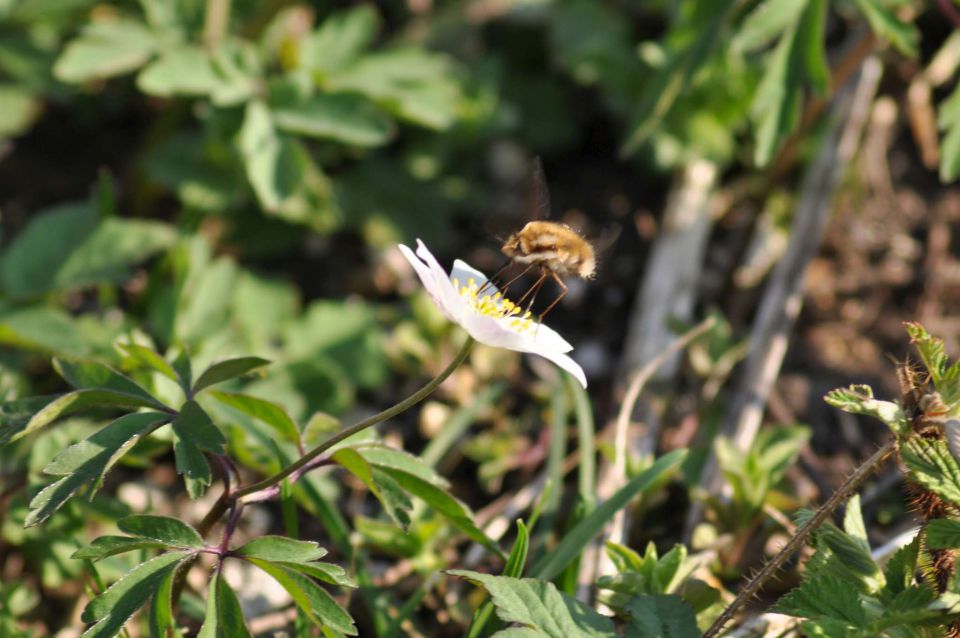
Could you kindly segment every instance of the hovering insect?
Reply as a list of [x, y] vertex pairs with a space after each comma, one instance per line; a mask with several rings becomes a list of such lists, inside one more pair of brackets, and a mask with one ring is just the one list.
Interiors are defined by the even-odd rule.
[[[521, 230], [510, 235], [501, 246], [501, 252], [510, 259], [510, 263], [516, 263], [527, 266], [522, 272], [505, 284], [504, 289], [535, 267], [539, 270], [539, 277], [516, 303], [520, 305], [528, 300], [528, 309], [533, 303], [534, 299], [549, 276], [560, 286], [561, 291], [540, 316], [541, 321], [568, 293], [568, 288], [562, 279], [574, 276], [589, 280], [595, 275], [596, 263], [595, 250], [591, 243], [575, 230], [562, 223], [541, 220], [528, 222]], [[549, 200], [539, 158], [535, 163], [533, 177], [537, 189], [538, 207], [549, 209]]]

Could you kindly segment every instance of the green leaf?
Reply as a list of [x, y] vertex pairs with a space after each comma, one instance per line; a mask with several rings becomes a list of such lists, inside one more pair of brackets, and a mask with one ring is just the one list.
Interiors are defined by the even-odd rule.
[[960, 174], [960, 85], [958, 85], [951, 94], [941, 102], [938, 108], [938, 124], [944, 135], [941, 146], [939, 175], [942, 182], [947, 183], [956, 179]]
[[725, 30], [725, 24], [738, 3], [731, 0], [717, 0], [710, 2], [701, 2], [694, 5], [689, 18], [689, 23], [675, 28], [695, 35], [679, 40], [683, 43], [670, 53], [668, 60], [653, 76], [646, 85], [641, 98], [635, 107], [630, 126], [630, 133], [621, 150], [622, 156], [634, 153], [661, 124], [665, 116], [671, 109], [679, 96], [689, 89], [695, 76], [706, 64]]
[[359, 55], [373, 40], [379, 27], [379, 16], [371, 5], [362, 5], [346, 11], [337, 12], [326, 19], [317, 30], [309, 35], [302, 46], [300, 54], [300, 64], [314, 71], [322, 77], [327, 73], [341, 69], [356, 60]]
[[127, 19], [115, 19], [94, 22], [87, 25], [79, 37], [69, 42], [54, 66], [54, 73], [59, 80], [66, 82], [83, 82], [123, 74], [137, 69], [149, 59], [159, 44], [153, 33], [138, 22]]
[[206, 546], [200, 534], [190, 525], [176, 518], [152, 515], [133, 515], [122, 519], [116, 524], [120, 530], [132, 535], [159, 542], [170, 547], [186, 549], [200, 549]]
[[210, 396], [220, 402], [261, 421], [275, 429], [282, 439], [296, 444], [300, 442], [300, 433], [296, 425], [283, 408], [272, 402], [245, 394], [211, 391]]
[[154, 593], [165, 577], [174, 570], [179, 562], [190, 556], [189, 552], [169, 552], [156, 557], [139, 565], [90, 602], [86, 607], [81, 617], [84, 622], [94, 622], [98, 623], [83, 633], [82, 638], [113, 638], [123, 626], [132, 614], [142, 606]]
[[924, 439], [920, 437], [914, 437], [901, 446], [901, 457], [910, 471], [912, 479], [925, 488], [956, 505], [960, 505], [960, 467], [950, 452], [944, 441]]
[[947, 549], [960, 548], [960, 521], [952, 519], [935, 519], [928, 522], [925, 528], [925, 538], [926, 544], [929, 548], [938, 549]]
[[520, 577], [524, 570], [528, 553], [529, 545], [529, 533], [522, 519], [516, 520], [517, 530], [517, 537], [509, 555], [501, 575], [511, 577]]
[[[61, 354], [75, 356], [88, 354], [91, 348], [77, 321], [57, 307], [35, 306], [15, 307], [7, 311], [0, 311], [0, 344], [50, 354]], [[4, 272], [0, 264], [0, 276]]]
[[96, 538], [88, 546], [76, 550], [70, 557], [76, 559], [86, 559], [97, 561], [107, 557], [126, 552], [144, 549], [158, 549], [163, 548], [164, 544], [159, 542], [124, 536], [113, 536], [109, 535]]
[[888, 593], [896, 595], [914, 584], [920, 545], [919, 534], [908, 544], [898, 549], [888, 561], [884, 569], [885, 589]]
[[173, 381], [179, 383], [180, 380], [174, 368], [158, 353], [148, 347], [133, 343], [125, 343], [117, 346], [135, 362], [140, 365], [153, 370]]
[[630, 618], [626, 628], [627, 635], [649, 638], [698, 638], [702, 635], [698, 628], [695, 610], [678, 595], [643, 595], [632, 598], [625, 608]]
[[352, 618], [328, 593], [309, 578], [292, 569], [259, 559], [248, 559], [271, 576], [288, 591], [296, 604], [314, 624], [328, 627], [346, 635], [358, 635]]
[[327, 583], [343, 587], [357, 587], [357, 583], [347, 575], [345, 570], [341, 566], [330, 563], [322, 562], [317, 562], [301, 563], [285, 561], [279, 561], [274, 564], [276, 564], [310, 576]]
[[30, 297], [54, 291], [67, 290], [99, 283], [117, 283], [126, 280], [131, 266], [172, 245], [178, 234], [168, 225], [156, 222], [112, 218], [102, 219], [96, 208], [89, 203], [56, 206], [38, 213], [7, 249], [0, 260], [0, 284], [8, 295], [15, 298]]
[[766, 166], [771, 160], [776, 150], [795, 126], [799, 119], [801, 107], [803, 72], [802, 55], [802, 44], [799, 39], [800, 24], [795, 24], [788, 29], [766, 62], [766, 71], [757, 89], [751, 109], [756, 130], [756, 148], [754, 154], [754, 162], [759, 166]]
[[137, 76], [137, 87], [146, 94], [164, 97], [209, 95], [221, 87], [223, 81], [217, 73], [210, 57], [203, 48], [193, 45], [181, 45], [163, 50], [159, 57], [148, 65]]
[[448, 128], [454, 123], [460, 88], [454, 78], [450, 61], [446, 56], [411, 47], [381, 51], [361, 57], [354, 63], [327, 78], [326, 87], [335, 92], [357, 93], [368, 97], [389, 113], [401, 119], [430, 129], [441, 130]]
[[52, 365], [61, 377], [78, 390], [89, 389], [108, 389], [133, 396], [155, 407], [166, 408], [163, 404], [138, 384], [128, 377], [96, 361], [73, 361], [55, 358]]
[[239, 601], [220, 571], [218, 570], [209, 583], [207, 605], [204, 623], [196, 638], [250, 638], [251, 635], [245, 624]]
[[538, 632], [529, 634], [554, 638], [612, 638], [616, 636], [612, 620], [598, 613], [583, 603], [559, 591], [552, 583], [533, 579], [520, 579], [503, 576], [497, 576], [464, 570], [448, 570], [449, 574], [461, 577], [487, 590], [491, 597], [499, 618], [505, 623], [519, 623]]
[[224, 455], [224, 445], [226, 441], [223, 435], [197, 403], [191, 400], [186, 402], [173, 422], [175, 460], [178, 473], [184, 474], [188, 490], [192, 499], [197, 499], [211, 482], [212, 477], [209, 465], [203, 454], [203, 451]]
[[852, 414], [860, 414], [873, 417], [884, 423], [895, 433], [900, 433], [910, 426], [904, 412], [897, 403], [874, 399], [872, 387], [865, 385], [852, 385], [847, 388], [840, 388], [830, 391], [824, 398], [825, 402], [832, 406]]
[[809, 5], [803, 15], [798, 36], [799, 44], [802, 48], [803, 59], [805, 74], [814, 90], [824, 97], [830, 89], [831, 73], [826, 59], [825, 42], [825, 23], [828, 6], [826, 0], [809, 0]]
[[308, 562], [318, 560], [327, 554], [327, 551], [314, 542], [297, 540], [281, 536], [265, 535], [254, 539], [237, 549], [232, 551], [232, 555], [269, 561]]
[[151, 604], [148, 621], [152, 638], [173, 638], [177, 636], [176, 629], [176, 619], [173, 611], [172, 600], [172, 592], [176, 569], [169, 571], [157, 588]]
[[826, 576], [806, 580], [780, 599], [775, 606], [776, 612], [818, 620], [826, 618], [842, 621], [856, 627], [866, 625], [867, 616], [858, 590], [842, 579]]
[[386, 467], [380, 467], [381, 471], [396, 481], [399, 486], [411, 494], [421, 499], [469, 537], [499, 555], [501, 551], [495, 542], [474, 524], [472, 513], [467, 506], [440, 487], [420, 477], [402, 470]]
[[889, 7], [879, 0], [856, 0], [856, 4], [867, 19], [873, 31], [881, 37], [887, 40], [900, 51], [910, 57], [917, 57], [917, 48], [918, 32], [913, 25], [902, 22]]
[[733, 49], [740, 52], [751, 52], [766, 46], [795, 22], [799, 19], [807, 5], [809, 0], [764, 0], [755, 7], [746, 18], [734, 36], [731, 43]]
[[48, 425], [60, 417], [67, 416], [94, 407], [124, 407], [128, 408], [153, 407], [154, 403], [132, 395], [112, 390], [100, 389], [85, 389], [68, 393], [55, 398], [38, 411], [25, 423], [22, 418], [10, 421], [0, 433], [0, 443], [13, 442]]
[[[269, 213], [279, 214], [297, 205], [296, 199], [304, 185], [310, 159], [303, 148], [288, 136], [277, 131], [269, 107], [261, 101], [254, 100], [247, 105], [243, 124], [238, 136], [238, 143], [244, 162], [248, 179], [262, 207]], [[298, 211], [296, 215], [302, 215], [303, 211]]]
[[193, 388], [194, 395], [207, 387], [244, 375], [256, 369], [271, 364], [269, 360], [257, 357], [240, 357], [223, 360], [213, 364], [204, 371], [195, 382]]
[[432, 468], [418, 457], [401, 450], [383, 445], [359, 445], [352, 448], [364, 458], [370, 465], [387, 469], [399, 470], [417, 477], [439, 487], [448, 487], [449, 483]]
[[[835, 575], [850, 579], [866, 591], [874, 592], [883, 582], [882, 574], [872, 558], [866, 539], [853, 536], [845, 533], [830, 522], [826, 522], [816, 532], [816, 542], [818, 547], [827, 548], [835, 556], [835, 560], [830, 561], [835, 570]], [[807, 521], [808, 511], [804, 511], [796, 517], [801, 525]]]
[[582, 550], [603, 528], [616, 513], [628, 505], [632, 499], [664, 480], [667, 475], [677, 469], [686, 455], [686, 450], [675, 450], [659, 458], [648, 468], [632, 479], [609, 499], [600, 505], [570, 530], [566, 534], [561, 542], [533, 568], [532, 572], [535, 577], [549, 580], [555, 578], [573, 560], [580, 556]]
[[342, 466], [361, 480], [381, 503], [387, 513], [397, 526], [406, 531], [411, 522], [410, 515], [413, 505], [399, 483], [381, 469], [370, 466], [366, 459], [354, 448], [343, 448], [335, 452], [332, 456], [332, 460]]
[[27, 527], [43, 523], [81, 488], [88, 487], [92, 497], [103, 478], [116, 461], [137, 442], [170, 419], [168, 415], [148, 412], [124, 415], [84, 440], [63, 450], [45, 469], [45, 473], [64, 477], [43, 489], [30, 502], [31, 511], [24, 522]]
[[0, 102], [4, 107], [0, 112], [0, 140], [5, 140], [19, 135], [27, 131], [41, 112], [41, 103], [29, 89], [15, 85], [3, 83], [0, 87]]
[[303, 102], [286, 105], [274, 105], [274, 121], [279, 129], [296, 134], [325, 139], [330, 139], [347, 144], [370, 147], [383, 145], [388, 142], [395, 128], [391, 120], [367, 100], [357, 95], [343, 94], [322, 94], [314, 96]]

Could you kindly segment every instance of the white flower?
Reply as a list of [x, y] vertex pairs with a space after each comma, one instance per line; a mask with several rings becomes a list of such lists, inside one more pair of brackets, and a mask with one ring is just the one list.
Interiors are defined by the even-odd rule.
[[586, 389], [587, 383], [583, 369], [567, 354], [574, 348], [552, 329], [535, 321], [529, 311], [525, 312], [518, 306], [502, 295], [487, 277], [461, 260], [456, 260], [449, 276], [419, 238], [416, 255], [405, 245], [398, 246], [402, 253], [414, 268], [425, 288], [445, 316], [462, 327], [475, 339], [484, 344], [542, 356], [573, 375]]

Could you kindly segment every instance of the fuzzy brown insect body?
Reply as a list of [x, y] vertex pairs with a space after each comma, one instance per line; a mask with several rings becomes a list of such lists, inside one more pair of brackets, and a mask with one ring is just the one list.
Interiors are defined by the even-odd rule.
[[596, 260], [593, 246], [577, 232], [568, 226], [559, 223], [547, 221], [533, 221], [528, 223], [519, 231], [509, 236], [502, 246], [502, 252], [517, 263], [535, 265], [552, 272], [561, 277], [577, 276], [586, 279], [592, 278], [595, 274]]
[[510, 235], [501, 247], [502, 252], [512, 261], [526, 266], [523, 272], [508, 283], [507, 286], [532, 268], [537, 267], [540, 272], [540, 276], [527, 292], [516, 303], [521, 304], [529, 298], [528, 309], [548, 276], [553, 278], [560, 287], [562, 291], [540, 316], [541, 320], [561, 301], [569, 290], [562, 278], [573, 276], [588, 279], [594, 277], [596, 265], [595, 251], [592, 245], [577, 232], [564, 224], [547, 221], [530, 221], [519, 231]]

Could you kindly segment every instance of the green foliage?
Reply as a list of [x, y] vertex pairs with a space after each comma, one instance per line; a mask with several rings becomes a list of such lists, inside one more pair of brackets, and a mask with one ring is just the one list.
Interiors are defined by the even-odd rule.
[[793, 464], [810, 437], [810, 430], [804, 426], [770, 428], [761, 430], [748, 451], [744, 454], [724, 438], [718, 438], [715, 444], [718, 462], [733, 491], [732, 508], [729, 512], [731, 524], [737, 527], [749, 526], [760, 512], [788, 468]]
[[872, 388], [866, 385], [853, 385], [848, 388], [841, 388], [830, 391], [824, 398], [827, 403], [846, 412], [874, 417], [884, 423], [895, 433], [902, 433], [910, 426], [905, 415], [899, 404], [889, 401], [875, 400]]
[[521, 634], [510, 630], [504, 630], [494, 635], [506, 637], [512, 634], [556, 638], [566, 638], [570, 636], [578, 636], [598, 638], [611, 638], [615, 635], [613, 622], [582, 603], [557, 590], [553, 584], [542, 580], [514, 578], [506, 576], [495, 576], [464, 570], [449, 570], [450, 575], [462, 577], [487, 590], [491, 597], [499, 619], [508, 623], [517, 623], [529, 629]]
[[953, 504], [960, 505], [960, 465], [951, 453], [944, 441], [923, 439], [919, 437], [914, 437], [902, 445], [901, 457], [909, 470], [911, 478], [919, 484]]

